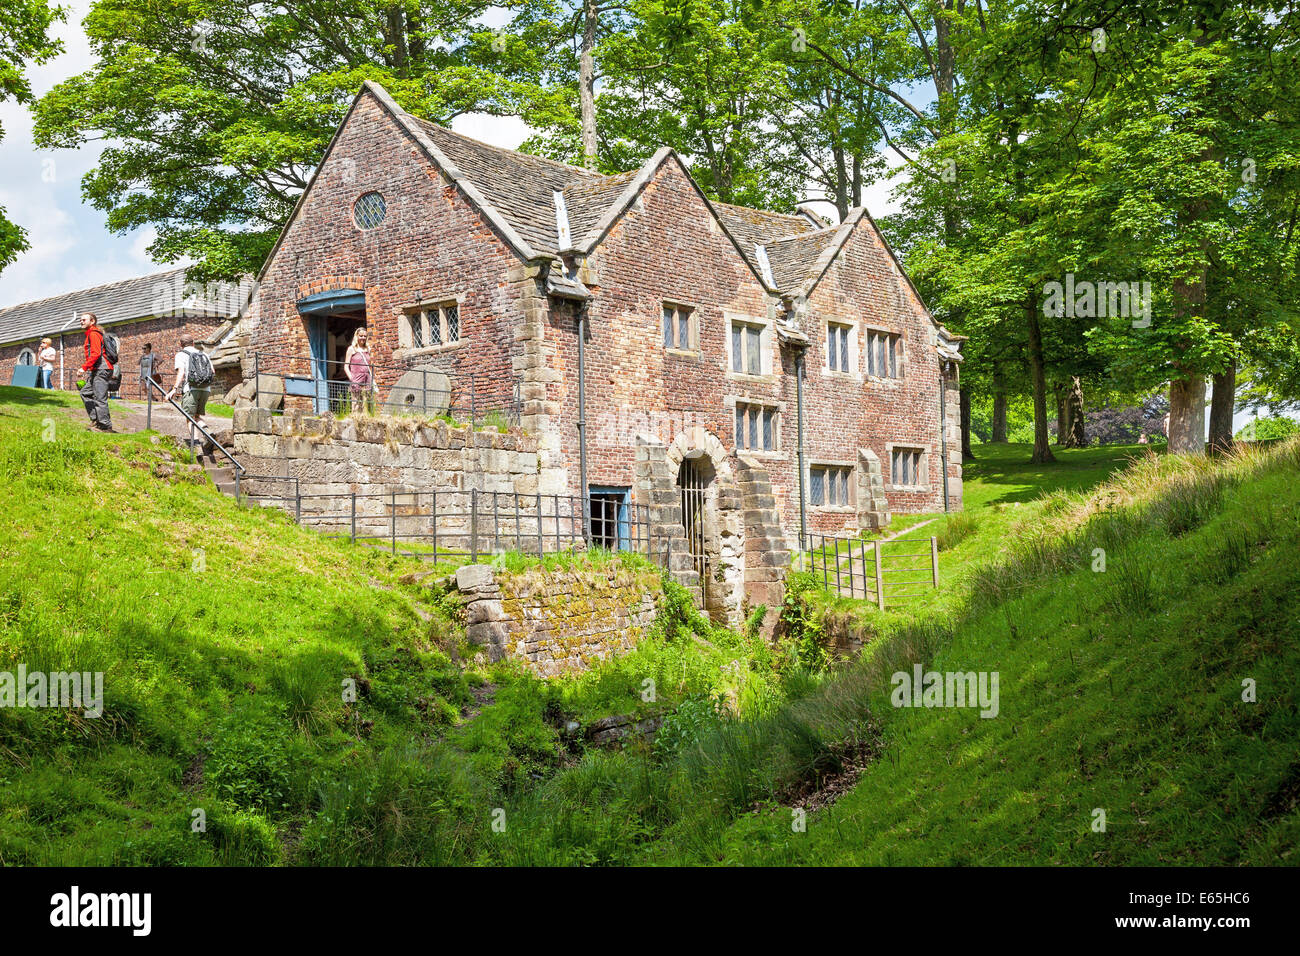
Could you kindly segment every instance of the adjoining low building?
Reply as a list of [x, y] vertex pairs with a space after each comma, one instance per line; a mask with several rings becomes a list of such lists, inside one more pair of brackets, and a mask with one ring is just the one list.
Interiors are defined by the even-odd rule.
[[52, 378], [56, 388], [73, 389], [82, 360], [83, 334], [78, 320], [81, 312], [94, 312], [101, 326], [119, 336], [123, 382], [121, 393], [126, 398], [143, 397], [143, 387], [138, 379], [144, 344], [151, 343], [160, 379], [169, 377], [182, 334], [189, 333], [212, 356], [218, 378], [214, 394], [239, 383], [242, 377], [236, 323], [253, 284], [251, 278], [239, 284], [215, 283], [199, 286], [187, 281], [185, 268], [175, 269], [62, 294], [0, 309], [0, 382], [10, 383], [17, 366], [34, 365], [40, 340], [49, 336], [63, 353]]

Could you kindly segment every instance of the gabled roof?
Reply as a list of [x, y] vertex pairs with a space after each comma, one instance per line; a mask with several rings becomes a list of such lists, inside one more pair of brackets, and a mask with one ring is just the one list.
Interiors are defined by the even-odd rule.
[[[673, 157], [685, 173], [706, 206], [764, 288], [785, 298], [806, 297], [824, 274], [862, 218], [880, 235], [864, 208], [853, 209], [840, 225], [832, 225], [808, 209], [786, 214], [712, 201], [700, 190], [676, 152], [663, 146], [638, 169], [612, 176], [484, 143], [406, 113], [379, 84], [366, 80], [357, 98], [370, 93], [524, 260], [553, 259], [565, 253], [590, 254], [640, 194], [666, 160]], [[585, 288], [571, 287], [559, 276], [552, 291], [579, 298], [586, 294]], [[906, 281], [910, 282], [886, 242], [884, 246]], [[325, 159], [340, 134], [336, 132]]]
[[556, 253], [560, 250], [554, 193], [566, 191], [568, 187], [599, 186], [604, 177], [596, 173], [540, 157], [488, 145], [424, 120], [411, 117], [441, 152], [470, 181], [477, 185], [484, 199], [510, 223], [518, 234], [537, 252]]
[[62, 331], [81, 334], [76, 317], [80, 312], [93, 311], [102, 326], [163, 315], [234, 317], [238, 314], [251, 279], [245, 279], [238, 292], [232, 284], [217, 284], [190, 289], [186, 284], [186, 268], [175, 268], [170, 270], [75, 291], [0, 309], [0, 344], [25, 341]]

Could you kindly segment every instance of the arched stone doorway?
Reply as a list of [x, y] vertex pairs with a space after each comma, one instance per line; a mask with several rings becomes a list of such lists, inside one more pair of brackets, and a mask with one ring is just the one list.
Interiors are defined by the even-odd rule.
[[736, 624], [743, 616], [744, 582], [744, 524], [740, 495], [727, 450], [715, 435], [702, 427], [697, 426], [678, 434], [664, 452], [680, 512], [679, 518], [684, 548], [690, 557], [690, 567], [696, 571], [702, 607], [716, 621]]

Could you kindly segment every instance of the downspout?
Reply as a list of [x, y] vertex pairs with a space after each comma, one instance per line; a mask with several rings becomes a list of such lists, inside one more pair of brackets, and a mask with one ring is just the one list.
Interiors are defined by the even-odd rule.
[[945, 363], [941, 358], [939, 366], [941, 441], [941, 457], [943, 492], [944, 511], [949, 513], [949, 491], [948, 458], [946, 435], [946, 391], [947, 385], [945, 367]]
[[800, 552], [807, 550], [807, 518], [805, 478], [804, 413], [803, 390], [805, 348], [799, 348], [796, 354], [797, 426], [797, 454], [799, 473], [799, 507], [800, 529]]
[[580, 477], [583, 531], [584, 542], [590, 542], [590, 513], [587, 471], [587, 455], [585, 431], [585, 341], [588, 316], [588, 305], [584, 302], [578, 308], [577, 324], [578, 340], [578, 413], [577, 424], [579, 443]]

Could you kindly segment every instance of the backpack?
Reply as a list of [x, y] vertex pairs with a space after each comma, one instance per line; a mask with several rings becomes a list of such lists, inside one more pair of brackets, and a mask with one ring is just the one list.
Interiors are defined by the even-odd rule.
[[101, 330], [102, 351], [104, 356], [111, 365], [116, 366], [119, 360], [119, 340], [117, 336], [112, 333]]
[[215, 373], [209, 358], [202, 352], [195, 350], [189, 352], [189, 365], [186, 380], [191, 388], [210, 388], [215, 378]]

